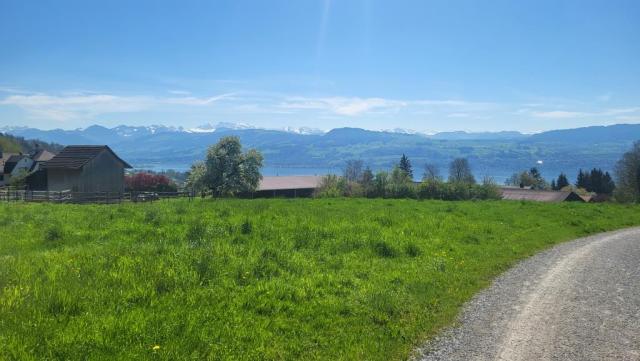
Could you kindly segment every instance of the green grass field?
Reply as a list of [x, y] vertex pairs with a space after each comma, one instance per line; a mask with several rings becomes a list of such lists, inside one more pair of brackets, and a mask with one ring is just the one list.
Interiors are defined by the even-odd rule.
[[498, 201], [472, 202], [346, 199], [300, 200], [179, 200], [142, 204], [96, 205], [0, 204], [0, 360], [164, 359], [259, 360], [317, 359], [374, 360], [405, 359], [416, 346], [454, 320], [461, 305], [516, 261], [553, 244], [592, 233], [640, 224], [640, 207], [609, 204], [543, 204]]

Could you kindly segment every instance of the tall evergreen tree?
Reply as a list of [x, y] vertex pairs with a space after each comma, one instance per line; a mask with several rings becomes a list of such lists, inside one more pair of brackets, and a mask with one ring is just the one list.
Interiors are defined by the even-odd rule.
[[589, 173], [580, 169], [577, 177], [576, 184], [577, 188], [589, 189], [590, 187]]
[[552, 190], [558, 190], [558, 188], [556, 184], [556, 182], [557, 181], [553, 180], [551, 181], [551, 185], [550, 185]]
[[568, 182], [567, 176], [563, 173], [561, 173], [558, 177], [556, 182], [556, 190], [560, 190], [565, 187], [570, 185], [569, 180]]
[[398, 168], [403, 171], [412, 179], [413, 179], [413, 175], [412, 166], [408, 158], [405, 154], [402, 154]]

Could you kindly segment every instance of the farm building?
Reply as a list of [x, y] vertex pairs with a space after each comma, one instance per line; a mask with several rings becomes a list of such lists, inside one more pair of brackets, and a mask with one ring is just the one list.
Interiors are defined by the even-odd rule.
[[5, 158], [3, 162], [3, 171], [2, 169], [3, 177], [2, 176], [3, 185], [8, 184], [11, 180], [11, 178], [16, 176], [22, 173], [28, 173], [33, 166], [34, 162], [29, 156], [21, 154], [12, 154]]
[[322, 176], [265, 176], [262, 179], [257, 190], [253, 195], [255, 197], [310, 197], [318, 186], [323, 178]]
[[39, 150], [32, 155], [31, 158], [34, 162], [40, 165], [50, 160], [54, 157], [55, 157], [55, 154], [50, 152], [46, 150]]
[[70, 190], [74, 192], [109, 192], [120, 193], [124, 192], [124, 170], [132, 167], [120, 158], [106, 145], [98, 146], [75, 145], [66, 147], [58, 154], [44, 163], [43, 168], [46, 172], [46, 189], [50, 191], [57, 191]]
[[584, 199], [574, 192], [568, 191], [558, 191], [536, 190], [520, 188], [504, 187], [501, 190], [503, 200], [521, 200], [528, 201], [551, 202], [563, 202], [568, 201], [585, 202], [585, 199]]

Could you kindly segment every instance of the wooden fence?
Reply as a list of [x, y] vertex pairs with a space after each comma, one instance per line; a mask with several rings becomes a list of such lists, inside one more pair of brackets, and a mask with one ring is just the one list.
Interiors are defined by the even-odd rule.
[[146, 202], [172, 198], [186, 198], [193, 199], [195, 193], [191, 192], [127, 192], [123, 193], [117, 192], [73, 192], [69, 190], [61, 191], [34, 191], [28, 190], [0, 188], [0, 202], [41, 202], [64, 203], [120, 203], [124, 201], [137, 202]]

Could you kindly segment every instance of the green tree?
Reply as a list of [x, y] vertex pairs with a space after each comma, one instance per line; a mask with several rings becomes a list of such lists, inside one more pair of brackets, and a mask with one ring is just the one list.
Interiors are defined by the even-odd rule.
[[441, 179], [440, 173], [438, 168], [435, 164], [429, 163], [428, 163], [424, 165], [423, 181], [440, 181]]
[[563, 173], [561, 173], [558, 177], [556, 182], [555, 183], [555, 188], [552, 189], [556, 190], [560, 190], [570, 185], [569, 180], [568, 182], [567, 176]]
[[525, 187], [529, 187], [533, 189], [548, 189], [549, 186], [542, 176], [537, 168], [534, 167], [529, 170], [519, 173], [515, 173], [505, 182], [506, 184], [523, 188]]
[[409, 174], [403, 168], [402, 170], [399, 166], [394, 168], [391, 174], [390, 179], [389, 185], [390, 191], [392, 197], [401, 198], [406, 198], [413, 197], [415, 194], [413, 181]]
[[640, 202], [640, 141], [635, 141], [631, 150], [625, 153], [617, 163], [615, 168], [616, 182], [615, 196], [617, 200], [624, 202]]
[[214, 195], [221, 196], [232, 196], [246, 192], [252, 192], [256, 190], [262, 177], [260, 173], [260, 168], [262, 167], [263, 157], [258, 151], [252, 149], [243, 154], [240, 138], [233, 136], [223, 137], [219, 142], [208, 149], [205, 165], [205, 172], [203, 180], [204, 186], [212, 191]]
[[21, 169], [17, 171], [17, 173], [12, 175], [9, 180], [8, 185], [15, 188], [19, 188], [21, 189], [26, 187], [27, 179], [29, 175], [28, 171], [24, 169]]
[[320, 198], [334, 198], [342, 196], [343, 192], [341, 182], [339, 177], [335, 175], [329, 174], [322, 178], [318, 187], [314, 192], [314, 196]]
[[374, 196], [379, 197], [386, 197], [388, 192], [387, 192], [389, 185], [389, 173], [385, 171], [381, 171], [375, 174], [373, 184], [374, 192]]
[[398, 168], [402, 171], [404, 171], [412, 180], [413, 178], [413, 172], [411, 163], [407, 156], [403, 153], [399, 163]]
[[612, 194], [615, 188], [615, 184], [610, 174], [600, 169], [593, 168], [590, 172], [580, 170], [577, 179], [576, 185], [578, 188], [582, 188], [589, 192], [594, 192], [600, 194]]
[[576, 183], [575, 184], [577, 188], [582, 188], [586, 190], [587, 190], [591, 187], [589, 174], [588, 171], [584, 171], [580, 169], [576, 179]]
[[462, 183], [475, 184], [476, 182], [471, 170], [468, 160], [465, 158], [456, 158], [450, 163], [449, 172], [449, 183]]
[[190, 170], [187, 174], [186, 187], [197, 192], [202, 192], [205, 188], [205, 182], [206, 166], [204, 162], [198, 161], [191, 166]]
[[375, 193], [374, 186], [374, 175], [370, 168], [368, 167], [363, 171], [362, 175], [360, 184], [361, 183], [365, 198], [366, 197], [371, 196]]
[[346, 165], [344, 171], [344, 177], [347, 181], [352, 182], [360, 182], [362, 177], [363, 167], [363, 160], [356, 160], [352, 159], [346, 161]]

